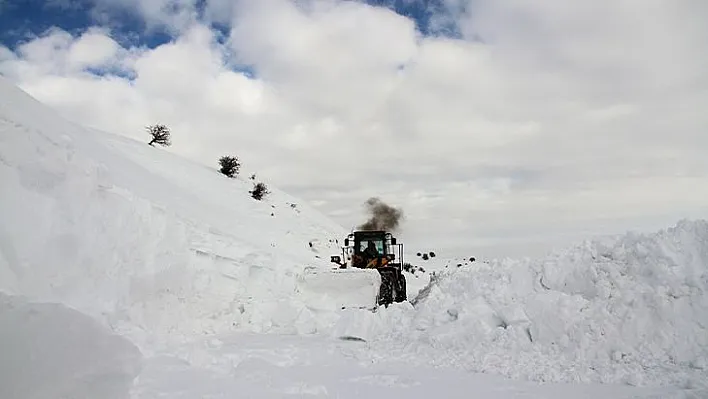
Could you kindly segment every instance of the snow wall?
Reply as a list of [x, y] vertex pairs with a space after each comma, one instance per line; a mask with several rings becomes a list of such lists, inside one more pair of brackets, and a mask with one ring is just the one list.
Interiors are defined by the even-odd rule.
[[329, 255], [339, 253], [337, 240], [346, 235], [343, 229], [303, 203], [273, 187], [264, 201], [256, 201], [248, 194], [254, 183], [244, 176], [231, 180], [213, 168], [191, 162], [158, 147], [72, 124], [0, 77], [0, 230], [0, 293], [24, 296], [33, 301], [61, 303], [99, 320], [105, 327], [129, 337], [145, 353], [210, 334], [239, 331], [299, 333], [317, 331], [317, 318], [292, 299], [298, 275], [307, 267], [329, 267]]
[[545, 381], [611, 382], [638, 385], [669, 384], [701, 389], [708, 395], [708, 221], [680, 221], [676, 226], [653, 234], [629, 234], [589, 241], [541, 260], [506, 260], [474, 263], [468, 266], [438, 273], [413, 302], [416, 306], [402, 305], [376, 318], [376, 339], [381, 351], [393, 347], [413, 362], [429, 358], [439, 365], [456, 365], [470, 370], [498, 373], [511, 377]]

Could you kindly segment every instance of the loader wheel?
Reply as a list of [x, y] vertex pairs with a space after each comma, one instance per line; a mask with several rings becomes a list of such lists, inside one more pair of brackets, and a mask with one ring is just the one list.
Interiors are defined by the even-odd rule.
[[381, 278], [381, 284], [379, 292], [379, 305], [387, 305], [393, 302], [394, 298], [395, 284], [395, 276], [393, 271], [389, 268], [378, 268]]
[[381, 305], [386, 305], [396, 302], [403, 302], [407, 300], [407, 296], [406, 281], [405, 277], [397, 267], [383, 267], [378, 269], [382, 280], [379, 293], [379, 298], [378, 303]]
[[393, 302], [393, 285], [390, 279], [386, 279], [385, 278], [386, 282], [382, 281], [382, 284], [380, 288], [380, 292], [379, 305], [387, 305]]
[[396, 296], [395, 301], [400, 303], [407, 300], [407, 293], [406, 280], [404, 275], [400, 271], [396, 270], [397, 274], [396, 285]]

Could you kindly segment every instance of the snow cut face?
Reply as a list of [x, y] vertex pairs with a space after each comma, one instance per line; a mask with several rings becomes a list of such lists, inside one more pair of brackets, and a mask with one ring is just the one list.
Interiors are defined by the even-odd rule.
[[441, 274], [424, 292], [413, 311], [403, 309], [381, 330], [380, 341], [390, 343], [390, 338], [401, 341], [400, 347], [417, 347], [416, 355], [425, 358], [420, 352], [426, 353], [439, 364], [454, 364], [476, 370], [544, 381], [618, 382], [639, 385], [673, 384], [708, 389], [708, 221], [682, 221], [672, 228], [649, 235], [628, 234], [624, 236], [587, 242], [539, 261], [510, 261], [480, 262]]
[[166, 342], [179, 342], [208, 334], [237, 330], [298, 332], [300, 306], [292, 301], [296, 277], [306, 266], [328, 267], [329, 255], [338, 253], [336, 239], [345, 235], [340, 227], [295, 198], [271, 187], [272, 194], [258, 202], [249, 195], [254, 183], [246, 177], [230, 179], [219, 173], [216, 158], [214, 168], [204, 167], [147, 144], [136, 141], [77, 126], [68, 122], [0, 77], [0, 226], [0, 291], [65, 304], [99, 320], [116, 331], [127, 334], [143, 349]]

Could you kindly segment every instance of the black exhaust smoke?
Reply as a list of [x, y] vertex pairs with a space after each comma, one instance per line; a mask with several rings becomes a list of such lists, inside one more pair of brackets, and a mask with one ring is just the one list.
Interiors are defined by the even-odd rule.
[[365, 230], [369, 231], [374, 230], [383, 230], [391, 232], [395, 232], [403, 218], [403, 212], [400, 208], [395, 208], [385, 203], [377, 197], [372, 197], [367, 200], [365, 204], [370, 215], [370, 218], [363, 224], [358, 227], [359, 230]]

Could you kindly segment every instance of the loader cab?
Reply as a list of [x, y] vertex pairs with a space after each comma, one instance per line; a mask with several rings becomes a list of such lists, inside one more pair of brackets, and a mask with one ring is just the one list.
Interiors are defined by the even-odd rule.
[[[403, 251], [402, 244], [397, 244], [396, 239], [391, 233], [384, 231], [355, 231], [348, 236], [344, 241], [344, 248], [345, 257], [349, 258], [351, 255], [366, 256], [366, 248], [372, 243], [376, 251], [378, 257], [382, 257], [387, 259], [387, 263], [394, 267], [402, 264]], [[346, 256], [347, 252], [350, 256]]]
[[[382, 231], [358, 231], [351, 234], [345, 241], [345, 246], [352, 246], [355, 254], [360, 254], [364, 253], [371, 242], [380, 256], [388, 254], [387, 243], [387, 234]], [[389, 232], [388, 236], [390, 236]]]

